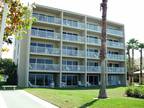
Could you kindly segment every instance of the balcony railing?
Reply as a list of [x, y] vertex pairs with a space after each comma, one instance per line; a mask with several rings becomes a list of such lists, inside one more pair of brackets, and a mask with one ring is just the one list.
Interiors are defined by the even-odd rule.
[[61, 19], [56, 17], [45, 15], [40, 14], [36, 13], [33, 13], [33, 17], [37, 18], [38, 22], [39, 21], [50, 23], [61, 24]]
[[53, 32], [49, 33], [46, 31], [42, 31], [38, 29], [36, 30], [32, 29], [31, 35], [35, 37], [40, 37], [49, 39], [53, 39], [60, 40], [60, 33], [57, 33]]
[[99, 39], [93, 39], [88, 37], [87, 39], [87, 43], [90, 44], [95, 45], [99, 45], [100, 47], [101, 43], [101, 40]]
[[60, 65], [58, 64], [48, 64], [34, 63], [30, 63], [30, 65], [29, 69], [32, 70], [38, 70], [51, 71], [59, 71], [60, 69]]
[[87, 66], [87, 72], [101, 72], [101, 70], [100, 66]]
[[87, 25], [87, 29], [91, 31], [97, 32], [101, 32], [101, 27], [97, 25], [93, 25], [88, 23]]
[[69, 22], [69, 20], [63, 20], [63, 25], [76, 28], [80, 29], [84, 29], [85, 28], [85, 24], [81, 22], [76, 21], [72, 22], [73, 21]]
[[63, 40], [68, 41], [77, 42], [84, 43], [85, 41], [84, 42], [84, 37], [81, 36], [77, 36], [73, 35], [63, 34]]
[[107, 29], [107, 33], [113, 35], [114, 35], [122, 37], [123, 35], [123, 31], [111, 29]]
[[117, 60], [124, 61], [125, 59], [124, 55], [116, 54], [107, 54], [108, 60]]
[[123, 67], [107, 67], [108, 72], [113, 73], [124, 73], [125, 72], [125, 68]]
[[85, 69], [83, 65], [63, 65], [62, 69], [64, 70], [62, 71], [73, 71], [80, 72], [84, 72]]
[[85, 57], [84, 56], [84, 51], [82, 50], [75, 50], [63, 49], [63, 55], [70, 56]]
[[58, 48], [51, 48], [41, 47], [31, 46], [30, 48], [30, 52], [35, 53], [45, 54], [49, 54], [60, 55], [60, 49]]
[[94, 58], [98, 59], [99, 57], [99, 53], [95, 52], [87, 52], [87, 57], [92, 58]]
[[124, 43], [121, 42], [117, 42], [107, 41], [107, 45], [110, 47], [119, 48], [124, 48]]

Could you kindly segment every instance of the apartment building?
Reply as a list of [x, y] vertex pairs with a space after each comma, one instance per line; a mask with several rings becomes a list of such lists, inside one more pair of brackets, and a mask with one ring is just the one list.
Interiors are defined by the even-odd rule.
[[[47, 87], [61, 87], [84, 86], [98, 86], [100, 83], [100, 78], [101, 68], [100, 64], [99, 55], [101, 43], [101, 19], [90, 16], [68, 11], [50, 7], [39, 5], [37, 4], [33, 11], [32, 15], [37, 18], [37, 21], [32, 25], [31, 29], [25, 39], [21, 40], [15, 42], [14, 60], [18, 65], [18, 82], [19, 86]], [[115, 22], [108, 21], [107, 28], [107, 70], [106, 75], [107, 85], [126, 85], [126, 77], [125, 54], [125, 48], [124, 25]]]

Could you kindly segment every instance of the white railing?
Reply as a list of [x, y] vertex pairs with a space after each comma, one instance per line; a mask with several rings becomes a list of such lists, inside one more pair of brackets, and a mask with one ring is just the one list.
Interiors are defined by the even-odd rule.
[[84, 72], [85, 69], [83, 65], [63, 65], [62, 67], [63, 71], [73, 71], [80, 72]]
[[117, 42], [107, 41], [107, 45], [110, 47], [119, 48], [124, 48], [124, 43], [121, 42]]
[[84, 43], [85, 41], [83, 36], [77, 36], [73, 35], [63, 34], [63, 40], [69, 41], [76, 42]]
[[71, 24], [68, 19], [65, 19], [65, 22], [63, 19], [63, 25], [66, 26], [77, 28], [84, 29], [85, 28], [85, 24], [81, 22], [78, 21], [74, 22], [76, 21], [72, 22], [71, 20]]
[[124, 55], [116, 54], [107, 54], [108, 60], [117, 60], [124, 61], [125, 59]]
[[94, 25], [87, 23], [87, 29], [91, 31], [97, 32], [101, 32], [101, 27], [97, 25]]
[[43, 70], [48, 71], [46, 70], [51, 71], [59, 71], [60, 69], [60, 65], [58, 64], [48, 64], [34, 63], [30, 63], [30, 65], [29, 69], [32, 70]]
[[30, 52], [34, 53], [47, 54], [51, 54], [60, 55], [60, 49], [58, 48], [49, 48], [43, 47], [31, 46], [30, 48]]
[[107, 29], [107, 33], [110, 34], [122, 37], [123, 35], [123, 31], [111, 29]]
[[38, 29], [36, 30], [32, 29], [31, 35], [35, 37], [40, 37], [44, 38], [53, 39], [60, 40], [60, 35], [61, 37], [60, 33], [54, 33], [56, 32], [50, 33], [46, 31], [43, 31]]
[[63, 49], [63, 55], [72, 56], [84, 57], [84, 51], [82, 50], [73, 50], [67, 49]]
[[97, 45], [101, 45], [101, 40], [99, 39], [94, 39], [87, 37], [87, 42], [88, 44]]
[[47, 15], [37, 14], [39, 13], [33, 13], [33, 17], [37, 18], [38, 22], [39, 21], [50, 23], [61, 24], [61, 19], [56, 17], [52, 17]]
[[123, 67], [107, 67], [107, 71], [111, 73], [124, 73], [125, 72], [125, 68]]
[[92, 58], [97, 58], [98, 60], [99, 57], [99, 53], [93, 52], [87, 52], [87, 57]]
[[99, 66], [87, 66], [87, 71], [90, 72], [101, 72], [101, 67]]

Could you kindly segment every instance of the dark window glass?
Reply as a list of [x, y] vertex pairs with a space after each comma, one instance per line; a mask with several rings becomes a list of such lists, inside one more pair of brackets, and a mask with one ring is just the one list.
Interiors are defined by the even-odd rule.
[[36, 59], [32, 59], [31, 57], [30, 62], [31, 63], [36, 63]]

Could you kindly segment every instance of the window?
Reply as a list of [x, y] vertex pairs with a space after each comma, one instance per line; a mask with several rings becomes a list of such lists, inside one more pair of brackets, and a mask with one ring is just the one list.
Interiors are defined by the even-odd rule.
[[62, 61], [63, 65], [78, 65], [78, 61], [72, 61], [68, 60], [64, 60]]
[[32, 42], [31, 45], [32, 46], [37, 46], [37, 43]]
[[36, 63], [36, 59], [32, 59], [31, 57], [30, 62], [31, 63]]
[[90, 61], [86, 63], [88, 64], [86, 65], [91, 66], [98, 66], [98, 63], [93, 61]]
[[53, 64], [53, 61], [51, 60], [46, 59], [45, 62], [45, 64]]

